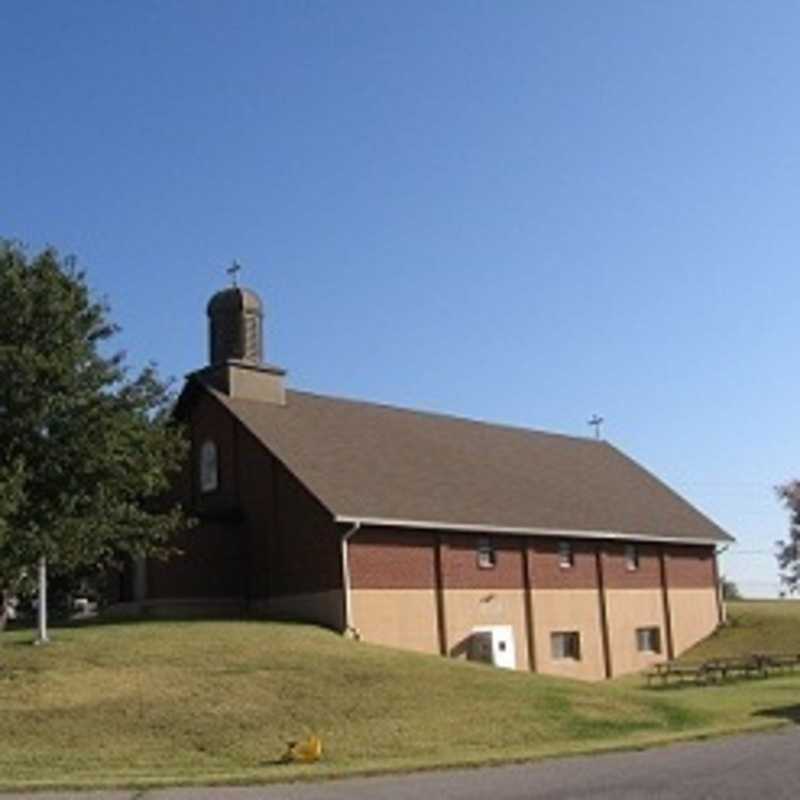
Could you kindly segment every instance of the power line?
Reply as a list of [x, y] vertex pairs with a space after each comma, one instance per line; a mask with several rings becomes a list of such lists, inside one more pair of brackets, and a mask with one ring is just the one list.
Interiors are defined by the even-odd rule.
[[695, 486], [714, 487], [733, 488], [750, 487], [762, 489], [768, 489], [773, 492], [776, 487], [775, 484], [751, 481], [673, 481], [674, 485], [683, 486]]

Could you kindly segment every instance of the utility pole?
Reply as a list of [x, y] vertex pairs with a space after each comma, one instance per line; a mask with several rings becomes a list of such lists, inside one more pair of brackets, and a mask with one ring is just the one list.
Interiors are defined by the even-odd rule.
[[604, 418], [594, 414], [587, 424], [594, 427], [595, 431], [595, 439], [600, 441], [601, 435], [601, 427], [604, 422]]

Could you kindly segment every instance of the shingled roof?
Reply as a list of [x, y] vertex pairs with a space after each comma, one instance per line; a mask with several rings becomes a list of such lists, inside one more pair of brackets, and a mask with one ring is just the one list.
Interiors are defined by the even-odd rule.
[[286, 405], [232, 398], [205, 387], [317, 497], [339, 521], [418, 527], [600, 537], [610, 537], [716, 543], [732, 541], [729, 535], [649, 472], [606, 442], [555, 434], [288, 390]]

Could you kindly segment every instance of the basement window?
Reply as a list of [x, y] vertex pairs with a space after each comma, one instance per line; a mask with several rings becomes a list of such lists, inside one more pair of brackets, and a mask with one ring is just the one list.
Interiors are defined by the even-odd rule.
[[660, 629], [657, 627], [636, 628], [636, 643], [638, 652], [661, 654], [661, 648]]
[[558, 551], [559, 565], [562, 568], [570, 568], [574, 566], [574, 553], [572, 543], [566, 540], [559, 541]]
[[557, 632], [551, 633], [551, 655], [554, 660], [568, 660], [581, 661], [580, 640], [580, 636], [579, 632], [573, 631], [567, 632]]
[[217, 490], [219, 485], [219, 472], [218, 453], [216, 444], [212, 440], [207, 440], [201, 445], [200, 456], [200, 489], [202, 493], [209, 493]]
[[495, 550], [491, 542], [488, 538], [483, 538], [479, 540], [477, 550], [477, 566], [481, 569], [490, 569], [495, 567], [497, 562]]
[[639, 569], [639, 551], [636, 545], [629, 544], [625, 546], [625, 559], [626, 569], [629, 571], [635, 571]]

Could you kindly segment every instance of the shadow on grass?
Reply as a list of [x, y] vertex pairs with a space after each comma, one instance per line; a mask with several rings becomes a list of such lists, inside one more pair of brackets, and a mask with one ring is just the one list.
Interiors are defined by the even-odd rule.
[[[179, 623], [187, 625], [215, 622], [226, 622], [258, 624], [276, 624], [300, 628], [312, 627], [329, 630], [323, 626], [303, 621], [257, 614], [234, 613], [198, 615], [172, 614], [147, 614], [124, 616], [106, 615], [101, 612], [97, 615], [78, 618], [52, 620], [48, 625], [50, 632], [56, 635], [59, 630], [70, 630], [106, 627], [126, 627], [142, 625], [167, 624]], [[36, 623], [29, 620], [18, 620], [8, 625], [4, 632], [13, 633], [30, 633], [32, 639], [6, 642], [10, 646], [31, 644], [35, 640], [37, 632]], [[4, 642], [0, 631], [0, 645]]]
[[800, 726], [800, 704], [780, 707], [767, 709], [755, 712], [754, 716], [759, 717], [787, 721]]
[[687, 689], [703, 689], [709, 691], [744, 684], [751, 684], [762, 683], [778, 677], [783, 677], [786, 673], [772, 673], [767, 675], [762, 674], [754, 675], [737, 674], [715, 679], [699, 680], [692, 678], [679, 679], [663, 682], [654, 680], [641, 686], [644, 690], [655, 692], [669, 692]]
[[734, 685], [752, 679], [738, 678], [729, 678], [724, 681], [705, 682], [688, 679], [680, 681], [673, 681], [665, 683], [653, 683], [641, 685], [641, 688], [649, 692], [658, 693], [666, 693], [679, 692], [683, 690], [698, 689], [703, 689], [709, 691]]

